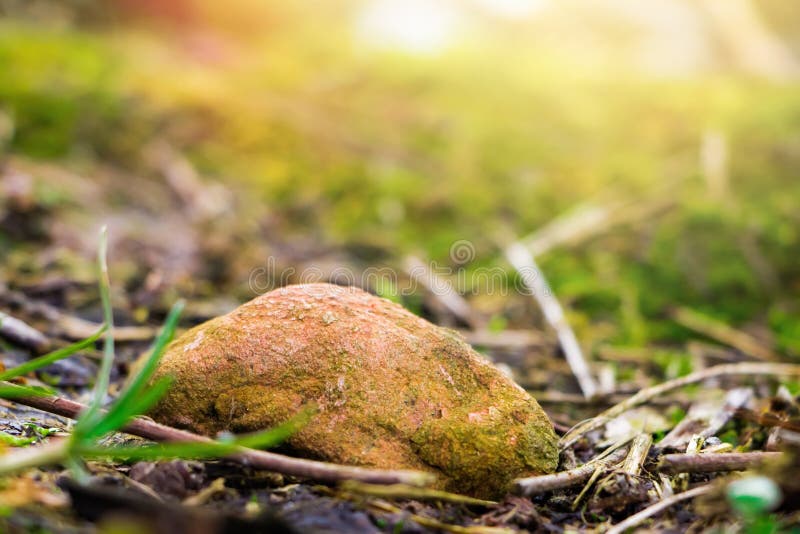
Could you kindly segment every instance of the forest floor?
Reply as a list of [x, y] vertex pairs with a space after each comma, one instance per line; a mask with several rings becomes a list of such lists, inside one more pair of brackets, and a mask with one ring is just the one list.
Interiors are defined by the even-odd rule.
[[[796, 374], [758, 330], [736, 330], [688, 308], [676, 308], [671, 318], [695, 333], [688, 341], [667, 345], [621, 349], [608, 346], [595, 350], [592, 363], [601, 393], [586, 399], [549, 328], [501, 327], [488, 319], [497, 313], [511, 318], [540, 313], [530, 296], [516, 295], [491, 300], [461, 314], [424, 288], [403, 302], [433, 322], [455, 329], [539, 400], [563, 438], [560, 471], [568, 471], [610, 452], [609, 460], [558, 479], [528, 481], [499, 502], [464, 504], [395, 487], [388, 496], [371, 487], [329, 485], [253, 469], [231, 461], [88, 462], [89, 484], [77, 484], [62, 467], [38, 467], [0, 481], [0, 530], [11, 532], [172, 532], [400, 532], [603, 531], [658, 503], [676, 503], [633, 526], [676, 532], [729, 528], [766, 532], [788, 527], [800, 520], [800, 487], [793, 458], [767, 454], [797, 442], [800, 412], [785, 373]], [[292, 231], [290, 222], [265, 212], [238, 190], [200, 181], [187, 162], [168, 152], [158, 179], [130, 176], [120, 169], [98, 166], [86, 171], [14, 156], [0, 170], [0, 230], [10, 244], [0, 279], [0, 310], [36, 329], [42, 336], [23, 340], [7, 332], [2, 344], [3, 366], [11, 367], [48, 348], [58, 348], [92, 333], [103, 322], [94, 261], [98, 227], [108, 224], [117, 352], [108, 395], [117, 395], [134, 359], [147, 349], [171, 305], [179, 296], [188, 300], [180, 325], [186, 328], [223, 313], [265, 289], [256, 275], [272, 260], [273, 268], [314, 266], [325, 281], [342, 265], [358, 273], [370, 267], [391, 267], [407, 280], [403, 260], [378, 247], [321, 243]], [[60, 439], [70, 431], [71, 420], [8, 401], [0, 401], [0, 431], [31, 443], [6, 446], [5, 455]], [[48, 385], [63, 397], [85, 402], [98, 371], [99, 345], [27, 377], [27, 383]], [[784, 498], [781, 508], [738, 517], [729, 484], [732, 472], [746, 467], [763, 470], [779, 486]], [[574, 427], [608, 409], [609, 419], [593, 428]], [[686, 381], [659, 390], [648, 387], [681, 377]], [[118, 433], [113, 442], [140, 443], [141, 439]]]

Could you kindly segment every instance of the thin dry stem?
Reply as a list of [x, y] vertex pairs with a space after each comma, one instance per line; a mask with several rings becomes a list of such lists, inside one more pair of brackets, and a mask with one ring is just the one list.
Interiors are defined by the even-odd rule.
[[50, 346], [50, 341], [40, 332], [21, 320], [0, 311], [0, 336], [4, 337], [19, 344], [32, 349], [38, 353], [46, 352]]
[[58, 438], [36, 447], [28, 447], [14, 452], [0, 455], [0, 475], [35, 467], [54, 464], [58, 463], [65, 458], [67, 452], [68, 440]]
[[507, 330], [496, 332], [483, 329], [479, 330], [457, 330], [471, 345], [476, 345], [490, 349], [523, 349], [531, 347], [544, 347], [552, 345], [552, 341], [548, 341], [546, 337], [539, 332], [528, 330]]
[[672, 390], [691, 384], [715, 377], [729, 375], [768, 375], [784, 377], [800, 375], [800, 365], [790, 364], [755, 363], [746, 362], [735, 364], [726, 364], [713, 367], [662, 383], [642, 390], [624, 401], [609, 408], [597, 416], [578, 425], [570, 432], [561, 438], [559, 444], [562, 450], [578, 441], [585, 434], [601, 427], [609, 421], [630, 409]]
[[727, 392], [722, 403], [709, 407], [707, 403], [695, 403], [684, 418], [661, 440], [656, 444], [656, 448], [660, 450], [668, 448], [679, 449], [686, 446], [693, 435], [699, 435], [703, 440], [716, 434], [733, 416], [737, 409], [744, 407], [753, 398], [754, 392], [752, 388], [736, 388]]
[[[66, 314], [57, 308], [47, 303], [29, 299], [24, 293], [0, 287], [0, 301], [17, 307], [27, 316], [42, 318], [50, 323], [54, 332], [72, 340], [80, 340], [90, 337], [104, 325]], [[114, 339], [119, 342], [132, 341], [149, 341], [157, 334], [158, 329], [147, 326], [117, 326], [114, 330]]]
[[557, 335], [566, 359], [585, 397], [592, 398], [598, 392], [598, 387], [587, 363], [582, 350], [572, 329], [566, 319], [562, 308], [558, 300], [553, 294], [529, 249], [517, 241], [506, 248], [505, 255], [510, 264], [519, 272], [523, 283], [538, 303], [547, 321], [555, 331]]
[[371, 507], [378, 510], [395, 514], [403, 514], [422, 526], [456, 534], [516, 534], [516, 530], [507, 528], [486, 526], [480, 525], [466, 526], [454, 525], [442, 522], [432, 518], [407, 512], [383, 500], [372, 500], [367, 504]]
[[673, 311], [672, 316], [674, 320], [683, 326], [737, 349], [757, 359], [765, 361], [777, 361], [782, 358], [751, 335], [733, 328], [722, 322], [688, 308], [681, 307]]
[[534, 256], [539, 257], [560, 246], [579, 243], [592, 236], [605, 232], [610, 228], [650, 218], [674, 205], [674, 201], [668, 198], [646, 201], [625, 201], [603, 204], [585, 204], [555, 219], [532, 234], [520, 240]]
[[703, 485], [683, 492], [664, 499], [627, 518], [621, 522], [607, 530], [605, 534], [622, 534], [628, 530], [637, 526], [644, 521], [670, 507], [682, 501], [700, 496], [709, 493], [712, 489], [712, 485]]
[[340, 488], [345, 491], [382, 498], [399, 499], [411, 499], [421, 501], [433, 501], [482, 506], [492, 506], [498, 504], [493, 501], [479, 499], [467, 496], [434, 489], [410, 486], [403, 484], [383, 485], [369, 484], [350, 480], [342, 483]]
[[410, 277], [424, 286], [434, 298], [440, 302], [448, 311], [473, 329], [481, 327], [481, 322], [467, 301], [453, 288], [452, 284], [429, 269], [425, 263], [415, 256], [406, 256], [405, 261], [405, 268]]
[[622, 472], [631, 476], [638, 476], [645, 461], [652, 445], [653, 439], [651, 435], [642, 433], [636, 436], [633, 440], [630, 448], [621, 468]]
[[[417, 486], [423, 486], [432, 482], [435, 477], [428, 473], [406, 470], [380, 470], [348, 466], [296, 458], [259, 450], [243, 449], [244, 452], [228, 457], [238, 463], [260, 469], [327, 482], [336, 482], [344, 480], [356, 480], [367, 483], [380, 484], [407, 484]], [[136, 418], [124, 427], [122, 431], [158, 442], [210, 442], [210, 438], [157, 423], [144, 418]], [[15, 402], [36, 408], [51, 413], [74, 419], [81, 413], [86, 410], [87, 406], [77, 402], [54, 396], [15, 398]]]
[[619, 463], [626, 455], [626, 450], [617, 450], [606, 458], [598, 461], [592, 461], [570, 470], [551, 474], [525, 478], [515, 480], [513, 491], [518, 494], [526, 496], [536, 495], [550, 491], [575, 486], [586, 482], [598, 468], [602, 468]]
[[759, 466], [766, 462], [777, 461], [783, 457], [783, 453], [779, 452], [758, 452], [732, 453], [707, 453], [685, 454], [666, 454], [661, 457], [657, 466], [658, 471], [666, 474], [689, 473], [704, 473], [738, 471], [754, 468]]

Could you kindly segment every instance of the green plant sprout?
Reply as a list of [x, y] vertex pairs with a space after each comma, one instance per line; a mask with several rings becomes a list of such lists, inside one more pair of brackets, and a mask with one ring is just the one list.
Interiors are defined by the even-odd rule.
[[734, 481], [728, 484], [726, 491], [727, 499], [730, 505], [743, 519], [746, 532], [750, 534], [771, 534], [779, 531], [779, 525], [776, 518], [769, 514], [780, 505], [783, 497], [779, 486], [770, 478], [760, 475], [752, 475]]
[[[110, 375], [114, 360], [114, 330], [106, 256], [107, 246], [107, 233], [105, 227], [101, 231], [98, 255], [99, 277], [99, 289], [103, 310], [104, 324], [98, 332], [83, 340], [0, 373], [0, 398], [11, 399], [32, 396], [51, 395], [52, 389], [15, 384], [8, 381], [44, 367], [92, 345], [104, 335], [104, 353], [89, 406], [78, 418], [68, 439], [27, 451], [25, 455], [0, 454], [0, 476], [28, 468], [60, 463], [69, 468], [77, 480], [84, 481], [89, 477], [84, 467], [84, 460], [102, 458], [128, 460], [152, 460], [164, 458], [218, 458], [241, 452], [243, 448], [267, 448], [275, 446], [289, 437], [308, 421], [313, 411], [307, 410], [279, 426], [260, 432], [239, 436], [230, 435], [206, 442], [176, 442], [148, 445], [122, 446], [100, 445], [101, 438], [120, 429], [136, 417], [144, 413], [165, 394], [172, 381], [169, 376], [149, 384], [161, 356], [174, 335], [185, 302], [179, 300], [171, 309], [144, 363], [115, 400], [104, 411], [103, 403], [110, 381]], [[0, 442], [16, 446], [32, 444], [37, 438], [18, 437], [3, 433], [0, 437]]]

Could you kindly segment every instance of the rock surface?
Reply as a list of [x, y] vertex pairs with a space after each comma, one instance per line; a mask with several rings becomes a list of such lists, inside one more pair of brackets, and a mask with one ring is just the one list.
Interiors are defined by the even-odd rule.
[[278, 289], [257, 298], [224, 315], [193, 328], [170, 345], [155, 376], [173, 375], [175, 383], [150, 415], [158, 421], [211, 435], [219, 431], [246, 432], [264, 429], [284, 421], [312, 402], [320, 412], [287, 442], [295, 455], [340, 463], [391, 469], [417, 469], [436, 473], [445, 489], [483, 497], [495, 497], [504, 493], [513, 478], [555, 470], [558, 456], [555, 435], [548, 419], [535, 400], [490, 365], [454, 332], [433, 325], [395, 304], [357, 289], [324, 284], [307, 284]]

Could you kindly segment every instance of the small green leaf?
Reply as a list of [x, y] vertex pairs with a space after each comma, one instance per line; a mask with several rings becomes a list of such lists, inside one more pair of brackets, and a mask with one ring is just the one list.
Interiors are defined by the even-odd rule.
[[732, 507], [745, 517], [754, 517], [775, 509], [780, 503], [782, 499], [781, 490], [773, 480], [764, 476], [750, 476], [735, 481], [729, 484], [726, 492], [728, 500]]
[[38, 439], [35, 437], [29, 437], [17, 436], [1, 431], [0, 432], [0, 442], [14, 447], [19, 447], [31, 444]]

